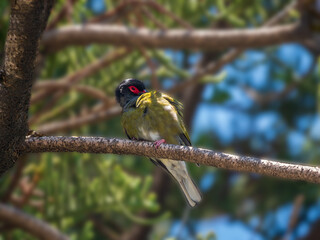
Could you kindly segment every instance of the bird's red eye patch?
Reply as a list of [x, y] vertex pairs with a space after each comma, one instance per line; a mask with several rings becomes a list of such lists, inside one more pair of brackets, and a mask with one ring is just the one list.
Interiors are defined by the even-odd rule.
[[137, 87], [133, 86], [129, 86], [129, 90], [135, 94], [144, 93], [146, 92], [146, 90], [140, 91], [139, 90]]
[[129, 90], [135, 94], [139, 94], [140, 91], [134, 86], [129, 86]]

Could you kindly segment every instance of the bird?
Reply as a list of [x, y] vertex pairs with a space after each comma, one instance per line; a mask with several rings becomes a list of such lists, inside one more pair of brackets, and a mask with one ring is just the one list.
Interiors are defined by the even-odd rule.
[[[116, 100], [120, 105], [122, 109], [121, 123], [125, 133], [130, 140], [153, 141], [157, 149], [163, 143], [191, 146], [191, 142], [187, 131], [183, 121], [183, 104], [164, 93], [157, 91], [147, 91], [143, 82], [132, 77], [121, 82], [118, 86], [115, 91]], [[189, 205], [192, 207], [196, 206], [202, 199], [200, 191], [189, 175], [185, 162], [166, 159], [157, 159], [151, 158], [150, 160], [156, 165], [161, 167], [173, 177], [179, 184]]]

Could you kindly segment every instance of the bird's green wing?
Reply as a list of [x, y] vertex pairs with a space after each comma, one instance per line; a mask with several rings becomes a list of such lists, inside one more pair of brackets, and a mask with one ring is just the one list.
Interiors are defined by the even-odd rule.
[[178, 117], [180, 128], [181, 126], [182, 132], [179, 136], [180, 138], [186, 146], [191, 146], [191, 141], [188, 133], [184, 124], [183, 117], [183, 104], [180, 102], [169, 96], [165, 94], [162, 94], [164, 99], [165, 99], [174, 107], [180, 117]]
[[[169, 96], [165, 94], [163, 94], [163, 96], [175, 109], [178, 113], [179, 117], [179, 124], [182, 130], [182, 132], [183, 133], [179, 134], [179, 137], [183, 143], [187, 146], [191, 146], [192, 145], [191, 142], [189, 135], [184, 124], [183, 117], [183, 104], [180, 102]], [[201, 165], [197, 163], [196, 165], [199, 166]]]

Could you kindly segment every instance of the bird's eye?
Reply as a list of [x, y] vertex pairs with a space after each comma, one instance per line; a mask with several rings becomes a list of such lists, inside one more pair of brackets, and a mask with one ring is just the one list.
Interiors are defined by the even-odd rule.
[[134, 86], [129, 86], [129, 90], [135, 94], [139, 94], [141, 92]]

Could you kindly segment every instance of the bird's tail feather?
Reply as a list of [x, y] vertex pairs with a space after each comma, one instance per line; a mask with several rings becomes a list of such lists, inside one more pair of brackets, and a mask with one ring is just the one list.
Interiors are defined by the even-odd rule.
[[181, 187], [186, 198], [190, 206], [193, 207], [199, 203], [202, 199], [201, 193], [200, 192], [198, 188], [190, 177], [187, 174], [187, 178], [185, 175], [183, 179], [176, 179]]
[[190, 206], [193, 207], [199, 203], [202, 199], [201, 193], [189, 175], [186, 166], [185, 162], [181, 161], [176, 161], [165, 159], [151, 159], [153, 163], [160, 166], [166, 170], [179, 184]]

